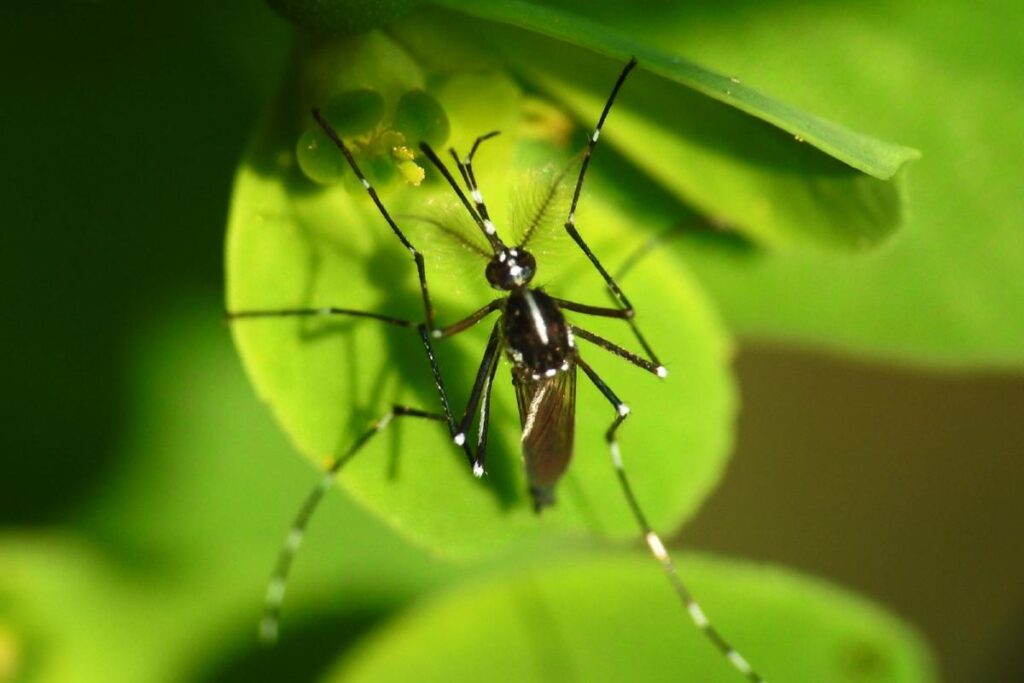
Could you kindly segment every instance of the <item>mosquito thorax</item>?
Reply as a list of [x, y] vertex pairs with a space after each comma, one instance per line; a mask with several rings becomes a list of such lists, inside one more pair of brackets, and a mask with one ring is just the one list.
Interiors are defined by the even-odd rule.
[[536, 262], [532, 254], [522, 248], [511, 248], [502, 250], [493, 256], [486, 267], [485, 274], [487, 280], [493, 288], [507, 291], [527, 286], [532, 279], [536, 270]]

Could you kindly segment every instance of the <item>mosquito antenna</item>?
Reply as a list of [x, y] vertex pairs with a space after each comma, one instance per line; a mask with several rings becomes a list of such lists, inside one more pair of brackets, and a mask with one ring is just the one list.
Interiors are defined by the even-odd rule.
[[426, 142], [420, 142], [420, 148], [428, 159], [440, 172], [452, 188], [466, 209], [483, 232], [495, 253], [503, 252], [506, 248], [497, 234], [496, 228], [490, 220], [484, 221], [473, 207], [453, 176], [444, 163]]
[[495, 130], [478, 137], [475, 141], [468, 156], [466, 161], [467, 165], [471, 164], [477, 150], [481, 144], [483, 142], [499, 135], [502, 132], [499, 130]]
[[448, 149], [461, 173], [475, 205], [476, 210], [483, 222], [485, 229], [492, 230], [494, 226], [476, 180], [472, 165], [472, 160], [481, 143], [498, 135], [501, 131], [492, 131], [477, 138], [464, 162], [460, 160], [458, 155], [454, 148]]
[[566, 165], [559, 173], [548, 187], [540, 203], [536, 206], [532, 216], [527, 226], [523, 231], [518, 246], [524, 247], [529, 243], [542, 221], [545, 215], [551, 208], [559, 195], [561, 184], [571, 167]]
[[500, 130], [495, 130], [478, 137], [474, 142], [469, 153], [466, 158], [465, 165], [470, 180], [474, 188], [478, 187], [474, 172], [472, 167], [472, 163], [476, 153], [482, 142], [495, 137], [500, 134]]
[[443, 220], [430, 216], [415, 214], [396, 214], [399, 218], [421, 222], [433, 226], [468, 250], [485, 258], [490, 258], [491, 254], [487, 252], [480, 246], [472, 242], [464, 235], [460, 233], [450, 225], [446, 224]]
[[[454, 148], [449, 148], [449, 152], [452, 157], [455, 164], [459, 171], [465, 185], [470, 190], [471, 194], [475, 186], [475, 185], [470, 178], [466, 167], [459, 158]], [[480, 212], [478, 206], [477, 210], [481, 217], [484, 217], [482, 212]]]

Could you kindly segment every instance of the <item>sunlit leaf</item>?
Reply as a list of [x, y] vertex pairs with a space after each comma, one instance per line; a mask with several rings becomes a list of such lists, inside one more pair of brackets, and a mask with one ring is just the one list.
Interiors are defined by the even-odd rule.
[[595, 5], [599, 18], [662, 47], [684, 45], [696, 59], [719, 65], [772, 92], [787, 93], [795, 103], [884, 137], [903, 140], [925, 151], [923, 159], [911, 167], [905, 180], [911, 198], [906, 227], [886, 248], [856, 258], [771, 254], [753, 256], [690, 241], [682, 256], [712, 289], [731, 324], [746, 335], [855, 351], [861, 354], [951, 366], [1021, 367], [1024, 356], [1024, 246], [1020, 228], [1024, 205], [1019, 180], [1024, 141], [1015, 124], [1024, 108], [1024, 47], [1016, 29], [1024, 20], [1020, 2], [991, 3], [982, 14], [954, 1], [923, 6], [913, 2], [821, 5], [810, 11], [797, 3], [746, 4], [740, 9], [664, 2], [652, 13], [631, 12], [623, 5]]
[[[537, 518], [527, 502], [518, 451], [519, 427], [504, 366], [496, 392], [488, 478], [475, 481], [464, 458], [440, 425], [402, 419], [364, 449], [343, 471], [340, 482], [358, 501], [410, 537], [439, 553], [474, 556], [524, 539], [545, 539], [572, 530], [617, 536], [636, 532], [619, 489], [602, 435], [615, 413], [595, 389], [580, 381], [576, 455], [557, 507]], [[233, 310], [334, 305], [423, 319], [413, 264], [357, 184], [315, 191], [294, 175], [288, 142], [295, 133], [279, 110], [257, 134], [237, 177], [228, 236], [228, 307]], [[622, 446], [641, 498], [658, 526], [671, 528], [694, 509], [720, 474], [734, 404], [727, 369], [728, 344], [700, 293], [669, 258], [650, 258], [624, 282], [640, 312], [638, 319], [673, 374], [664, 382], [594, 348], [582, 350], [634, 412], [623, 430]], [[232, 329], [250, 377], [300, 451], [317, 464], [342, 452], [395, 402], [436, 410], [438, 401], [418, 338], [407, 330], [387, 328], [371, 321], [270, 319], [237, 321]], [[480, 149], [477, 174], [495, 217], [505, 216], [519, 113], [519, 89], [499, 72], [438, 78], [430, 93], [442, 104], [451, 123], [451, 143], [464, 152], [476, 136], [497, 128], [505, 132]], [[622, 188], [595, 183], [583, 198], [577, 218], [596, 252], [615, 269], [642, 240], [633, 231], [645, 218], [621, 212]], [[542, 262], [537, 280], [555, 294], [599, 305], [609, 303], [600, 279], [575, 249]], [[462, 412], [490, 324], [482, 324], [467, 335], [438, 343], [441, 364], [457, 414]], [[475, 279], [465, 283], [431, 270], [432, 291], [441, 324], [455, 321], [493, 298], [480, 270]], [[414, 212], [447, 189], [435, 181], [414, 189], [395, 184], [380, 192], [396, 216]], [[626, 345], [636, 346], [622, 325], [592, 324]], [[287, 102], [288, 111], [304, 103]]]
[[[348, 683], [390, 680], [449, 681], [483, 677], [495, 681], [559, 680], [588, 681], [691, 681], [733, 683], [743, 680], [691, 623], [664, 578], [648, 558], [604, 557], [519, 569], [488, 581], [464, 585], [403, 614], [339, 664], [328, 680]], [[687, 556], [683, 567], [712, 620], [767, 680], [794, 683], [926, 683], [937, 679], [927, 652], [914, 632], [870, 603], [818, 581], [779, 570]]]
[[292, 517], [319, 476], [306, 463], [284, 457], [290, 447], [255, 399], [239, 368], [213, 302], [208, 300], [173, 311], [132, 340], [138, 352], [129, 369], [134, 381], [127, 399], [132, 408], [116, 481], [78, 521], [75, 532], [0, 535], [0, 664], [18, 671], [13, 680], [52, 683], [254, 680], [241, 674], [247, 666], [258, 665], [261, 677], [287, 679], [315, 671], [406, 600], [453, 575], [452, 570], [429, 560], [338, 494], [329, 498], [313, 524], [295, 569], [284, 608], [281, 645], [267, 652], [256, 643], [257, 623], [270, 571]]
[[[590, 18], [535, 3], [498, 0], [490, 2], [445, 2], [446, 6], [499, 23], [458, 22], [462, 34], [483, 36], [482, 40], [531, 81], [579, 114], [601, 108], [617, 70], [631, 55], [639, 58], [641, 71], [627, 84], [605, 140], [686, 202], [758, 240], [775, 246], [859, 249], [878, 243], [901, 223], [901, 184], [893, 181], [906, 163], [918, 157], [916, 150], [876, 140], [820, 118], [750, 88], [737, 77], [720, 75], [683, 59], [689, 48], [683, 41], [656, 48], [640, 37], [634, 38], [618, 30], [618, 22], [597, 23]], [[434, 32], [454, 19], [421, 12], [406, 23], [427, 22], [422, 32]], [[641, 13], [657, 22], [655, 14]], [[508, 29], [508, 24], [528, 31]]]

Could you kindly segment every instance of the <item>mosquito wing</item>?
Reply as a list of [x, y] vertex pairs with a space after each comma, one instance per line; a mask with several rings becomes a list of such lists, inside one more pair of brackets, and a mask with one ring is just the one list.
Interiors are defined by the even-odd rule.
[[522, 431], [522, 449], [530, 491], [537, 510], [554, 503], [554, 487], [568, 467], [573, 450], [575, 409], [576, 367], [573, 363], [568, 370], [560, 372], [553, 377], [534, 380], [528, 376], [516, 378], [515, 386]]

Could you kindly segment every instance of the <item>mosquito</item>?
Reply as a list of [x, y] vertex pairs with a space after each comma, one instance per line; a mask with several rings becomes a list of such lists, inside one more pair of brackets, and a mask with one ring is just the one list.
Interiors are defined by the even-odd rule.
[[[226, 313], [227, 320], [280, 317], [350, 317], [371, 319], [388, 325], [415, 330], [420, 338], [439, 398], [441, 413], [397, 404], [377, 420], [327, 467], [318, 486], [310, 493], [293, 522], [277, 560], [267, 592], [259, 633], [266, 642], [276, 640], [288, 573], [314, 511], [341, 469], [377, 434], [398, 418], [415, 418], [446, 424], [453, 443], [462, 449], [475, 478], [485, 474], [492, 387], [501, 356], [509, 360], [520, 420], [522, 452], [530, 494], [537, 513], [555, 502], [554, 488], [568, 467], [573, 452], [577, 369], [581, 371], [613, 407], [614, 416], [605, 434], [617, 480], [649, 550], [664, 571], [693, 623], [741, 675], [756, 683], [764, 682], [742, 655], [714, 627], [678, 573], [666, 547], [645, 516], [627, 476], [616, 433], [630, 414], [630, 409], [585, 360], [576, 341], [583, 340], [663, 380], [669, 374], [637, 326], [631, 302], [582, 237], [575, 223], [575, 213], [590, 161], [616, 97], [637, 62], [634, 57], [625, 65], [614, 85], [585, 148], [564, 224], [565, 230], [606, 283], [617, 307], [600, 307], [559, 298], [533, 285], [538, 263], [528, 247], [543, 213], [552, 209], [553, 190], [546, 196], [514, 246], [501, 239], [477, 183], [472, 163], [482, 143], [500, 133], [495, 130], [476, 139], [465, 159], [449, 149], [462, 186], [430, 145], [421, 142], [420, 150], [447, 182], [488, 247], [453, 235], [487, 261], [483, 272], [488, 284], [502, 295], [452, 325], [437, 327], [427, 281], [424, 257], [409, 240], [358, 165], [347, 145], [317, 109], [312, 109], [313, 118], [341, 152], [388, 226], [412, 257], [417, 271], [425, 318], [424, 323], [372, 312], [336, 307], [235, 311]], [[433, 343], [466, 331], [495, 313], [499, 316], [492, 326], [464, 413], [455, 420]], [[568, 321], [564, 312], [625, 321], [643, 351], [641, 356]], [[473, 449], [466, 438], [474, 420], [479, 421]]]

